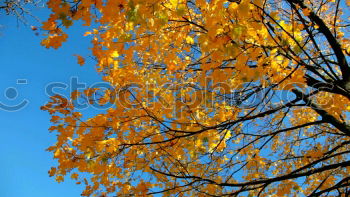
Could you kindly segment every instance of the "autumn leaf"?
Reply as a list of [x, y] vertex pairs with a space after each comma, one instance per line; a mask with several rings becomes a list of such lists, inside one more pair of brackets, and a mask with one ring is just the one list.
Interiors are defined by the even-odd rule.
[[78, 55], [73, 55], [77, 57], [77, 61], [80, 66], [83, 66], [85, 64], [85, 60], [82, 56]]

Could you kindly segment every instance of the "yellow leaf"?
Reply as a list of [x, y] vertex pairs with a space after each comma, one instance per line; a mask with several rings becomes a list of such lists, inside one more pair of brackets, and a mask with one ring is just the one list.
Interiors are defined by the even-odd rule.
[[111, 55], [111, 57], [115, 58], [119, 57], [119, 55], [118, 51], [113, 51]]
[[88, 32], [85, 32], [83, 36], [87, 36], [92, 34], [93, 33], [86, 31]]
[[192, 37], [188, 36], [186, 38], [186, 43], [189, 44], [194, 44], [194, 39]]

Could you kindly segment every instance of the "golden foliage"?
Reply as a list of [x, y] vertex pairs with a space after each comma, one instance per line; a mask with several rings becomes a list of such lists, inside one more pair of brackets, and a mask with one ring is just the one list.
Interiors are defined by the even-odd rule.
[[[330, 194], [347, 195], [349, 184], [349, 147], [350, 127], [349, 123], [350, 73], [347, 54], [349, 22], [335, 1], [304, 0], [269, 1], [253, 0], [228, 1], [140, 0], [81, 0], [77, 1], [49, 0], [48, 5], [53, 12], [42, 28], [48, 32], [48, 37], [41, 42], [46, 47], [58, 48], [68, 37], [61, 27], [71, 28], [76, 20], [82, 20], [92, 29], [85, 33], [92, 41], [92, 55], [97, 59], [97, 71], [110, 86], [109, 90], [89, 89], [72, 93], [71, 100], [56, 95], [43, 109], [50, 112], [54, 126], [49, 129], [58, 133], [57, 143], [48, 149], [60, 163], [48, 173], [60, 182], [69, 174], [78, 184], [84, 183], [86, 188], [82, 195], [87, 196], [103, 191], [119, 196], [127, 195], [142, 196], [162, 193], [166, 196], [218, 196], [229, 195], [266, 196], [296, 196]], [[96, 115], [86, 114], [75, 105], [78, 98], [83, 98], [93, 105], [110, 107]], [[83, 65], [85, 60], [77, 54], [78, 64]]]

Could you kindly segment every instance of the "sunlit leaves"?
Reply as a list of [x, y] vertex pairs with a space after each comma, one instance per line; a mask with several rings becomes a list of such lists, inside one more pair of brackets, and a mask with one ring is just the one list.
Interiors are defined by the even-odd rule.
[[[42, 108], [52, 114], [50, 131], [57, 132], [57, 143], [48, 149], [60, 163], [48, 173], [60, 182], [68, 175], [79, 184], [83, 183], [87, 186], [82, 195], [88, 196], [101, 190], [118, 196], [129, 195], [141, 196], [162, 193], [167, 196], [178, 195], [190, 196], [223, 195], [273, 196], [308, 195], [333, 186], [344, 176], [337, 166], [329, 170], [324, 167], [347, 161], [348, 139], [349, 88], [345, 78], [346, 72], [339, 59], [340, 55], [334, 49], [339, 39], [340, 53], [348, 54], [348, 44], [344, 31], [346, 24], [332, 1], [321, 4], [317, 12], [314, 7], [320, 1], [299, 3], [295, 1], [207, 1], [203, 0], [189, 1], [176, 0], [158, 1], [139, 0], [97, 1], [85, 0], [69, 3], [58, 0], [51, 0], [48, 4], [53, 13], [42, 27], [48, 35], [41, 43], [46, 47], [58, 48], [68, 38], [61, 26], [70, 28], [76, 20], [84, 20], [89, 29], [84, 35], [91, 40], [91, 51], [96, 61], [97, 71], [108, 86], [71, 92], [70, 100], [56, 95]], [[97, 113], [88, 113], [78, 107], [81, 100], [98, 109]], [[77, 55], [78, 64], [84, 65], [84, 58]]]

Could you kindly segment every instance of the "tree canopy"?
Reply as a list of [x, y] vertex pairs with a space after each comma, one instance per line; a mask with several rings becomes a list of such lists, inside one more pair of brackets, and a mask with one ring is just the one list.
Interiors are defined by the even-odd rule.
[[[350, 76], [349, 57], [350, 53], [349, 24], [349, 1], [333, 0], [111, 0], [49, 0], [47, 4], [52, 13], [42, 27], [48, 34], [41, 44], [48, 48], [58, 48], [68, 39], [67, 28], [77, 28], [74, 23], [81, 20], [90, 30], [83, 35], [91, 38], [91, 52], [96, 62], [96, 71], [100, 74], [105, 85], [72, 92], [70, 100], [58, 95], [51, 97], [51, 101], [41, 108], [51, 113], [53, 126], [49, 129], [57, 134], [57, 143], [48, 148], [59, 162], [48, 172], [60, 182], [69, 177], [87, 186], [81, 195], [124, 196], [140, 196], [161, 194], [167, 196], [350, 196], [350, 124], [349, 119], [350, 105]], [[83, 100], [98, 108], [96, 114], [88, 113], [80, 108]], [[84, 65], [84, 57], [77, 55], [78, 63]]]

